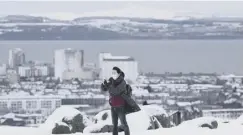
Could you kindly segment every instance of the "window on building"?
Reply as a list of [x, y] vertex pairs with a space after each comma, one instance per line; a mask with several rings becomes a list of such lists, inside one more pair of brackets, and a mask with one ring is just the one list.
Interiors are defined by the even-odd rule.
[[7, 102], [3, 101], [0, 101], [0, 108], [7, 108]]
[[60, 107], [61, 105], [61, 101], [59, 100], [57, 101], [56, 102], [56, 108]]
[[11, 109], [15, 111], [16, 110], [18, 110], [22, 109], [22, 101], [12, 101], [11, 104]]
[[38, 75], [36, 76], [42, 76], [42, 71], [40, 70], [38, 70]]
[[52, 108], [52, 101], [41, 101], [41, 108]]
[[29, 109], [36, 109], [37, 107], [37, 101], [26, 101], [26, 108]]

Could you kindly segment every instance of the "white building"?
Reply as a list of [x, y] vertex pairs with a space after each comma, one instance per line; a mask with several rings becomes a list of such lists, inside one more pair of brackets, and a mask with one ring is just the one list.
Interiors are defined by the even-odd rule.
[[79, 50], [73, 49], [67, 48], [69, 49], [64, 49], [56, 50], [55, 53], [54, 59], [55, 67], [54, 65], [55, 74], [55, 78], [60, 78], [62, 80], [64, 76], [64, 72], [74, 72], [72, 73], [78, 72], [80, 71], [83, 65], [84, 61], [84, 54], [83, 50]]
[[24, 64], [25, 62], [25, 54], [22, 49], [18, 48], [13, 49], [9, 50], [9, 61], [8, 59], [9, 63], [9, 67], [11, 68], [15, 68], [19, 66]]
[[6, 75], [7, 65], [5, 64], [0, 64], [0, 75]]
[[52, 76], [54, 74], [52, 69], [51, 65], [24, 65], [26, 66], [22, 66], [18, 67], [18, 73], [20, 77], [41, 77]]
[[95, 63], [84, 63], [84, 67], [86, 68], [95, 69], [97, 68]]
[[6, 76], [7, 76], [8, 81], [11, 83], [17, 83], [19, 80], [19, 76], [16, 71], [17, 70], [12, 69], [8, 69], [7, 72]]
[[103, 79], [109, 79], [112, 75], [112, 68], [115, 66], [119, 67], [125, 74], [125, 79], [130, 81], [135, 82], [138, 76], [138, 65], [137, 61], [134, 60], [134, 58], [127, 56], [113, 56], [109, 53], [100, 53], [99, 58], [99, 66], [101, 71], [100, 72], [100, 78]]
[[41, 111], [43, 114], [44, 115], [48, 116], [49, 115], [57, 108], [61, 106], [61, 98], [56, 96], [0, 96], [0, 107], [3, 111], [3, 109], [7, 109], [11, 111], [12, 112], [18, 112], [25, 111], [28, 113], [36, 113], [36, 111]]
[[63, 78], [61, 79], [66, 80], [70, 80], [75, 78], [86, 80], [90, 80], [97, 79], [96, 76], [97, 76], [97, 72], [94, 70], [90, 68], [82, 68], [79, 70], [74, 72], [72, 71], [64, 71], [63, 74]]

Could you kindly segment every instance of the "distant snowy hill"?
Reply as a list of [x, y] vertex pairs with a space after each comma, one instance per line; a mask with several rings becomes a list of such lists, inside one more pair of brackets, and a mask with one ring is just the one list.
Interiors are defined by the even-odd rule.
[[45, 17], [37, 17], [33, 16], [21, 15], [7, 15], [9, 16], [2, 17], [0, 18], [0, 22], [3, 23], [44, 23], [53, 22], [57, 22], [57, 20], [52, 19]]
[[202, 17], [186, 16], [175, 16], [171, 15], [165, 19], [142, 18], [134, 17], [121, 17], [99, 16], [81, 17], [70, 20], [61, 20], [42, 17], [19, 15], [8, 15], [10, 16], [0, 17], [0, 40], [102, 40], [125, 39], [239, 39], [243, 38], [243, 19], [241, 18]]

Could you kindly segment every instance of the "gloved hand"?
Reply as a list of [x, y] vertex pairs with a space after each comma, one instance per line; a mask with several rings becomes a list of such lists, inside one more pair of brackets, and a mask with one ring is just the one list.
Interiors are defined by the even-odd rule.
[[111, 83], [115, 80], [112, 78], [113, 77], [109, 78], [109, 83]]
[[103, 83], [106, 87], [108, 84], [108, 83], [105, 79]]
[[103, 82], [101, 85], [101, 90], [103, 91], [107, 91], [108, 90], [107, 85], [106, 86]]

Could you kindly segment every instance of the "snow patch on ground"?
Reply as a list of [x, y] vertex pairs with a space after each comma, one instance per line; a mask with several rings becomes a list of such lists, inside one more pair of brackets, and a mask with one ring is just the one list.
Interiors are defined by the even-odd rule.
[[242, 115], [235, 120], [230, 122], [230, 124], [235, 125], [242, 125], [243, 127], [243, 115]]
[[[97, 122], [98, 123], [108, 124], [112, 124], [111, 111], [109, 110], [106, 110], [102, 111], [95, 116], [94, 118]], [[108, 115], [107, 116], [104, 120], [104, 115]]]
[[224, 122], [220, 119], [219, 119], [212, 117], [200, 117], [202, 118], [198, 118], [191, 120], [186, 121], [180, 124], [179, 127], [184, 127], [182, 128], [187, 127], [198, 128], [203, 124], [207, 123], [209, 124], [214, 121], [217, 121], [219, 126]]
[[[229, 124], [226, 125], [218, 128], [219, 129], [212, 130], [205, 128], [197, 128], [187, 127], [181, 128], [177, 127], [171, 128], [164, 128], [156, 130], [142, 131], [132, 131], [131, 134], [134, 135], [177, 135], [183, 135], [181, 134], [190, 135], [231, 135], [232, 133], [235, 135], [241, 135], [243, 127], [239, 125], [235, 126], [232, 126]], [[45, 133], [37, 128], [17, 127], [9, 127], [1, 126], [0, 129], [0, 134], [3, 135], [52, 135], [49, 133]], [[73, 135], [94, 135], [94, 134], [90, 134], [84, 133], [85, 134], [80, 133], [72, 134]], [[111, 133], [102, 133], [100, 134], [95, 134], [96, 135], [111, 135]], [[120, 135], [124, 134], [122, 133], [118, 134]]]

